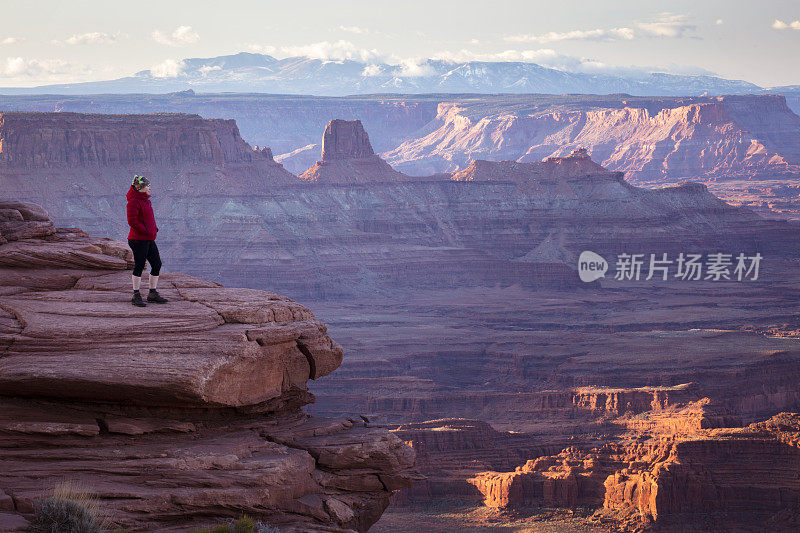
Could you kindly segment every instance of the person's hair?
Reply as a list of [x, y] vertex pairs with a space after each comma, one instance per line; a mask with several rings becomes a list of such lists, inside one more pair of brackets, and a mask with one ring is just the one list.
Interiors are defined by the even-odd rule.
[[140, 190], [144, 188], [150, 184], [150, 181], [146, 177], [142, 176], [135, 175], [133, 179], [132, 185], [136, 190]]

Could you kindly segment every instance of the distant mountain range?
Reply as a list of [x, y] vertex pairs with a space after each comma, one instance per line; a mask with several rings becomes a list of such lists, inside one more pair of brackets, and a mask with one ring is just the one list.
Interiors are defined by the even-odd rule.
[[764, 89], [752, 83], [705, 75], [691, 76], [655, 72], [623, 75], [578, 73], [559, 70], [525, 62], [451, 62], [439, 60], [427, 60], [410, 68], [399, 65], [366, 63], [352, 60], [335, 61], [298, 57], [278, 59], [268, 55], [242, 52], [237, 54], [210, 58], [191, 58], [176, 64], [169, 75], [147, 69], [117, 80], [51, 85], [28, 88], [0, 88], [2, 94], [43, 94], [164, 93], [191, 89], [200, 92], [252, 92], [336, 96], [360, 94], [391, 93], [417, 94], [424, 93], [473, 93], [484, 94], [501, 93], [598, 94], [625, 93], [633, 95], [678, 96], [760, 93]]

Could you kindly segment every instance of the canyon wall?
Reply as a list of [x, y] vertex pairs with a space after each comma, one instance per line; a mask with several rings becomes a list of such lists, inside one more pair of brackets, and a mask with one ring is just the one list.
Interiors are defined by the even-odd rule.
[[362, 120], [376, 149], [398, 170], [416, 176], [463, 169], [474, 159], [536, 161], [551, 155], [565, 155], [575, 148], [587, 147], [594, 160], [612, 170], [624, 171], [634, 181], [722, 180], [737, 177], [798, 177], [798, 116], [787, 106], [785, 97], [780, 94], [708, 97], [645, 97], [626, 95], [390, 95], [329, 98], [318, 97], [230, 94], [198, 94], [189, 91], [164, 95], [0, 96], [0, 110], [67, 111], [90, 113], [195, 113], [208, 118], [235, 118], [244, 138], [252, 145], [271, 146], [278, 160], [296, 175], [312, 165], [320, 152], [320, 132], [331, 119]]
[[508, 472], [480, 472], [468, 480], [483, 494], [485, 506], [501, 509], [523, 509], [537, 506], [573, 508], [579, 506], [598, 508], [594, 516], [611, 519], [621, 531], [661, 530], [693, 530], [697, 528], [719, 531], [735, 529], [756, 530], [767, 524], [771, 531], [790, 531], [796, 529], [796, 511], [800, 496], [797, 472], [800, 467], [800, 449], [797, 445], [800, 432], [798, 413], [783, 413], [743, 428], [728, 421], [719, 427], [679, 423], [709, 406], [707, 399], [685, 405], [678, 404], [660, 420], [674, 422], [671, 426], [644, 428], [633, 420], [619, 420], [636, 429], [592, 448], [570, 446], [553, 455], [541, 455]]
[[[164, 267], [254, 288], [274, 288], [298, 297], [359, 297], [392, 294], [410, 287], [425, 288], [521, 284], [527, 287], [574, 287], [580, 284], [573, 269], [577, 255], [586, 248], [604, 254], [660, 251], [674, 253], [709, 247], [784, 255], [796, 234], [789, 224], [762, 220], [752, 212], [725, 204], [697, 183], [651, 191], [630, 185], [619, 174], [605, 170], [582, 152], [537, 163], [478, 161], [454, 177], [440, 176], [411, 180], [393, 170], [377, 156], [325, 159], [308, 173], [323, 179], [307, 182], [288, 173], [270, 159], [267, 149], [252, 150], [236, 134], [232, 123], [181, 116], [153, 117], [154, 124], [166, 123], [191, 141], [204, 138], [200, 131], [216, 131], [220, 149], [209, 153], [211, 163], [195, 163], [204, 145], [187, 141], [186, 150], [173, 153], [159, 145], [167, 139], [156, 132], [135, 146], [144, 159], [164, 152], [163, 164], [118, 164], [129, 145], [120, 142], [129, 129], [143, 129], [141, 116], [126, 124], [119, 119], [58, 113], [18, 115], [4, 145], [0, 173], [6, 193], [44, 205], [58, 224], [83, 227], [97, 234], [123, 239], [127, 232], [124, 195], [134, 172], [150, 176]], [[57, 137], [46, 147], [41, 143], [50, 130], [47, 120], [60, 120], [71, 137], [85, 140], [72, 147], [65, 136]], [[364, 130], [348, 127], [330, 136], [343, 146], [368, 146], [356, 139]], [[74, 160], [86, 163], [59, 169], [39, 166], [62, 160], [70, 150], [88, 154]], [[36, 133], [19, 137], [22, 120]], [[42, 152], [38, 159], [15, 155], [33, 153]], [[108, 140], [95, 132], [110, 129]], [[85, 124], [87, 132], [78, 134], [75, 128]], [[352, 170], [363, 162], [364, 174]], [[15, 166], [23, 158], [29, 166]], [[22, 144], [27, 138], [34, 148]]]
[[594, 160], [611, 170], [622, 171], [635, 183], [660, 185], [690, 180], [705, 182], [716, 195], [735, 205], [745, 205], [770, 218], [800, 219], [800, 190], [795, 184], [797, 176], [798, 117], [791, 107], [797, 98], [792, 88], [787, 88], [785, 100], [781, 93], [714, 97], [642, 97], [623, 94], [601, 95], [576, 94], [480, 95], [451, 94], [354, 96], [337, 98], [248, 94], [201, 94], [188, 91], [167, 94], [67, 96], [63, 95], [0, 96], [0, 111], [49, 111], [95, 113], [195, 113], [208, 118], [235, 119], [244, 139], [254, 146], [271, 146], [277, 162], [296, 175], [311, 167], [320, 158], [320, 132], [331, 119], [361, 120], [369, 134], [373, 145], [397, 170], [416, 177], [465, 169], [473, 159], [535, 161], [553, 155], [564, 155], [579, 147], [588, 148]]
[[243, 94], [195, 94], [191, 90], [172, 94], [68, 96], [0, 96], [0, 111], [24, 111], [97, 113], [110, 114], [177, 113], [197, 114], [206, 118], [234, 119], [244, 139], [252, 145], [270, 146], [277, 158], [292, 173], [299, 174], [320, 158], [320, 134], [331, 119], [361, 120], [370, 134], [372, 144], [380, 152], [394, 148], [399, 141], [425, 125], [435, 117], [439, 98], [423, 96], [407, 97], [392, 95], [377, 97], [349, 97], [345, 98]]
[[683, 180], [712, 181], [741, 177], [797, 177], [800, 173], [800, 118], [789, 109], [783, 96], [729, 96], [709, 98], [650, 99], [620, 97], [615, 101], [600, 103], [573, 101], [543, 106], [532, 103], [518, 103], [492, 108], [481, 103], [457, 102], [440, 104], [436, 118], [424, 131], [384, 154], [388, 161], [402, 171], [412, 174], [454, 171], [464, 168], [474, 159], [538, 161], [547, 156], [564, 155], [577, 148], [586, 148], [594, 160], [610, 170], [622, 171], [634, 182], [662, 182]]
[[229, 163], [246, 163], [269, 160], [265, 154], [253, 151], [241, 137], [234, 120], [204, 119], [196, 115], [165, 114], [145, 115], [100, 115], [69, 113], [25, 113], [5, 112], [0, 115], [0, 165], [28, 170], [54, 168], [61, 169], [78, 167], [83, 168], [134, 165], [174, 166], [195, 163], [219, 166]]
[[153, 190], [184, 196], [265, 191], [281, 184], [296, 183], [296, 178], [273, 160], [268, 150], [254, 149], [241, 139], [234, 120], [207, 120], [195, 115], [164, 114], [146, 115], [100, 115], [65, 113], [0, 113], [0, 176], [7, 193], [51, 204], [56, 220], [66, 206], [64, 200], [71, 196], [94, 196], [105, 191], [127, 190], [134, 174], [145, 175], [152, 180]]

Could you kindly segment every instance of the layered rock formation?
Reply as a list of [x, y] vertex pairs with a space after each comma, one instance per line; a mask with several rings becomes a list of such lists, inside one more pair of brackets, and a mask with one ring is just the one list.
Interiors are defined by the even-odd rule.
[[145, 165], [168, 166], [189, 163], [203, 163], [211, 165], [223, 165], [227, 163], [247, 163], [260, 160], [268, 160], [270, 156], [253, 151], [241, 138], [234, 120], [206, 120], [196, 115], [165, 114], [145, 115], [98, 115], [71, 113], [25, 113], [5, 112], [0, 115], [0, 136], [2, 143], [0, 162], [8, 167], [27, 169]]
[[425, 479], [415, 483], [413, 487], [399, 491], [394, 500], [397, 505], [425, 504], [443, 498], [477, 499], [479, 493], [468, 480], [473, 476], [485, 470], [511, 469], [528, 457], [555, 454], [570, 443], [569, 437], [543, 439], [534, 435], [498, 431], [485, 421], [470, 419], [441, 419], [417, 423], [404, 424], [391, 431], [413, 448], [416, 455], [416, 468], [426, 472]]
[[770, 215], [798, 218], [799, 196], [774, 195], [770, 191], [776, 184], [753, 184], [749, 178], [776, 179], [778, 187], [797, 177], [797, 117], [783, 103], [783, 96], [667, 97], [642, 97], [619, 94], [607, 95], [387, 95], [332, 98], [243, 94], [198, 94], [188, 91], [162, 95], [0, 96], [0, 109], [102, 113], [196, 113], [206, 117], [234, 118], [248, 143], [272, 146], [278, 160], [296, 174], [312, 166], [319, 155], [319, 132], [331, 118], [360, 119], [369, 132], [373, 147], [401, 171], [415, 176], [465, 169], [473, 159], [535, 161], [553, 155], [564, 155], [577, 146], [588, 147], [593, 157], [607, 168], [626, 172], [629, 179], [673, 183], [687, 179], [713, 184], [723, 179], [727, 186], [714, 191], [730, 202], [744, 203]]
[[332, 373], [342, 362], [342, 350], [308, 309], [272, 292], [225, 288], [213, 282], [174, 272], [162, 274], [159, 290], [170, 302], [138, 309], [129, 304], [131, 255], [124, 242], [93, 238], [78, 229], [55, 228], [40, 206], [7, 200], [0, 203], [0, 420], [0, 531], [23, 530], [37, 498], [44, 497], [58, 480], [70, 480], [94, 493], [111, 522], [134, 530], [187, 531], [205, 522], [246, 513], [288, 531], [320, 531], [365, 530], [380, 517], [392, 491], [411, 484], [414, 452], [386, 430], [365, 427], [362, 420], [310, 418], [299, 409], [315, 399], [307, 390], [307, 382]]
[[[794, 260], [781, 265], [777, 259], [769, 267], [776, 276], [756, 284], [637, 284], [584, 292], [529, 290], [519, 287], [415, 293], [401, 302], [316, 303], [315, 308], [349, 352], [341, 370], [312, 388], [325, 401], [313, 406], [314, 412], [331, 415], [353, 407], [400, 429], [396, 432], [418, 450], [420, 470], [428, 479], [402, 494], [403, 517], [430, 514], [426, 502], [460, 499], [467, 515], [485, 512], [471, 509], [486, 497], [467, 481], [488, 470], [485, 478], [499, 480], [485, 494], [523, 506], [522, 515], [542, 506], [603, 508], [607, 477], [638, 464], [648, 451], [627, 444], [678, 436], [692, 440], [719, 428], [732, 428], [800, 407], [800, 353], [797, 348], [798, 322], [797, 273]], [[740, 485], [760, 486], [771, 472], [744, 469]], [[743, 523], [741, 517], [716, 518], [703, 512], [699, 519], [725, 527]], [[610, 512], [590, 522], [612, 520], [626, 527], [628, 511]], [[493, 430], [478, 422], [423, 421], [454, 416], [477, 418], [492, 425]], [[515, 467], [550, 457], [529, 472], [515, 473]], [[628, 530], [636, 530], [643, 522], [635, 512]], [[739, 459], [717, 451], [733, 469]], [[791, 512], [791, 507], [769, 512], [764, 519]], [[528, 453], [524, 459], [506, 468], [510, 458]], [[677, 492], [674, 498], [695, 498], [694, 493]], [[541, 518], [517, 526], [539, 527]], [[792, 531], [779, 521], [774, 531]], [[714, 513], [731, 511], [722, 504]], [[441, 514], [442, 521], [456, 511]]]
[[[443, 180], [319, 185], [301, 192], [284, 188], [267, 196], [228, 198], [223, 207], [190, 208], [204, 219], [203, 232], [218, 236], [215, 246], [225, 247], [225, 252], [204, 252], [206, 260], [199, 265], [191, 259], [195, 252], [184, 236], [193, 229], [180, 227], [177, 220], [163, 232], [171, 258], [198, 274], [214, 275], [252, 286], [262, 277], [262, 269], [251, 270], [250, 264], [267, 267], [271, 286], [294, 295], [315, 298], [390, 294], [409, 286], [418, 289], [515, 284], [541, 288], [578, 286], [574, 259], [587, 248], [608, 257], [618, 253], [678, 252], [710, 247], [785, 255], [796, 234], [789, 225], [762, 220], [750, 211], [733, 208], [710, 194], [702, 184], [689, 184], [654, 191], [635, 187], [580, 155], [557, 158], [541, 164], [476, 163], [468, 181]], [[539, 179], [537, 169], [559, 169], [557, 174]], [[509, 165], [525, 169], [517, 176], [508, 173]], [[175, 226], [183, 237], [177, 243], [171, 235]], [[224, 244], [246, 240], [246, 247]], [[484, 179], [491, 174], [505, 179]]]
[[[177, 266], [215, 279], [319, 299], [313, 306], [349, 354], [338, 371], [311, 386], [322, 401], [307, 410], [341, 419], [356, 411], [403, 429], [393, 432], [419, 449], [429, 481], [402, 496], [407, 502], [456, 495], [477, 500], [482, 494], [466, 480], [485, 470], [507, 472], [531, 459], [554, 456], [573, 446], [554, 466], [579, 467], [571, 476], [590, 489], [591, 498], [572, 491], [570, 474], [561, 473], [552, 501], [603, 504], [604, 480], [624, 467], [608, 456], [628, 457], [624, 437], [684, 435], [751, 422], [800, 407], [798, 333], [797, 225], [765, 220], [719, 201], [700, 183], [654, 190], [638, 188], [579, 153], [535, 163], [479, 161], [460, 172], [457, 180], [280, 186], [263, 193], [205, 197], [154, 195], [166, 281]], [[589, 248], [611, 259], [615, 253], [760, 252], [765, 257], [758, 281], [686, 282], [681, 280], [580, 283], [573, 268], [576, 254]], [[86, 221], [96, 228], [125, 235], [122, 196], [93, 196], [81, 192], [52, 200], [60, 220]], [[218, 398], [192, 381], [174, 379], [189, 410], [199, 397]], [[96, 418], [153, 418], [142, 414], [98, 412]], [[550, 476], [535, 468], [529, 477], [539, 488]], [[224, 315], [222, 296], [203, 301]], [[479, 418], [482, 422], [424, 421], [451, 417]], [[156, 418], [196, 423], [197, 418], [164, 415]], [[275, 443], [290, 445], [292, 438], [269, 433]], [[596, 455], [603, 444], [614, 444], [614, 454]], [[604, 461], [603, 469], [591, 467], [589, 453]], [[285, 344], [294, 357], [299, 349], [298, 338]], [[698, 404], [707, 396], [720, 410]], [[83, 261], [81, 254], [69, 253], [70, 260]], [[7, 214], [10, 222], [24, 215]]]
[[589, 98], [553, 98], [549, 105], [511, 100], [495, 106], [469, 102], [441, 103], [434, 121], [415, 138], [409, 139], [384, 155], [390, 163], [406, 173], [419, 174], [456, 170], [466, 167], [472, 159], [536, 161], [548, 156], [563, 155], [578, 147], [585, 147], [596, 161], [608, 169], [624, 172], [634, 182], [662, 182], [684, 179], [711, 181], [741, 177], [797, 177], [800, 173], [800, 152], [797, 148], [800, 135], [800, 118], [788, 108], [782, 95], [678, 98], [600, 97], [598, 102]]
[[[195, 113], [205, 117], [235, 118], [245, 139], [252, 144], [271, 145], [277, 154], [287, 154], [319, 142], [319, 130], [333, 118], [360, 119], [367, 128], [374, 146], [402, 171], [420, 175], [465, 168], [472, 159], [535, 161], [551, 155], [564, 155], [577, 146], [586, 146], [597, 161], [609, 169], [630, 172], [629, 178], [662, 175], [672, 181], [683, 178], [702, 179], [707, 175], [754, 175], [770, 169], [780, 172], [783, 159], [790, 165], [797, 165], [797, 116], [787, 107], [783, 95], [700, 97], [647, 97], [624, 95], [431, 95], [324, 98], [265, 95], [199, 94], [186, 92], [163, 95], [21, 96], [0, 96], [0, 109], [24, 111], [54, 111], [88, 113]], [[763, 145], [767, 151], [777, 153], [777, 160], [767, 165], [768, 158], [747, 151], [751, 142]], [[291, 171], [300, 172], [314, 162], [302, 158], [294, 165], [290, 156], [285, 160]], [[691, 149], [702, 153], [700, 158], [688, 158]], [[685, 165], [697, 165], [693, 172]], [[670, 128], [675, 130], [674, 138], [669, 135]]]
[[[647, 252], [656, 242], [661, 253], [711, 246], [784, 254], [794, 232], [789, 226], [759, 219], [752, 212], [727, 206], [699, 184], [653, 190], [638, 188], [595, 163], [582, 152], [537, 163], [476, 161], [449, 181], [445, 176], [410, 182], [372, 155], [366, 135], [357, 122], [339, 121], [330, 124], [323, 161], [304, 177], [319, 180], [313, 185], [289, 175], [271, 163], [266, 149], [252, 150], [238, 139], [240, 162], [198, 166], [187, 172], [169, 167], [169, 177], [154, 177], [152, 200], [160, 227], [159, 242], [166, 267], [260, 289], [268, 272], [268, 286], [301, 297], [334, 297], [392, 293], [405, 287], [432, 288], [520, 283], [532, 287], [567, 287], [579, 284], [572, 268], [577, 254], [588, 248], [602, 254]], [[128, 180], [116, 165], [65, 169], [55, 179], [48, 168], [17, 173], [7, 165], [0, 170], [6, 191], [24, 200], [42, 202], [59, 224], [79, 225], [104, 236], [125, 237], [127, 230], [124, 209]], [[9, 160], [20, 160], [14, 153], [29, 153], [16, 141], [4, 152]], [[264, 166], [282, 172], [280, 180], [266, 179], [258, 169]], [[107, 121], [102, 117], [82, 135], [89, 139]], [[171, 149], [153, 146], [153, 152], [169, 154]], [[173, 125], [179, 118], [153, 119]], [[119, 117], [108, 118], [120, 131]], [[103, 162], [94, 156], [76, 161]], [[129, 125], [141, 127], [141, 116]], [[84, 123], [91, 124], [95, 116], [85, 116]], [[195, 117], [189, 122], [206, 124]]]
[[298, 176], [307, 181], [324, 184], [354, 184], [411, 180], [412, 178], [396, 171], [387, 163], [374, 153], [367, 134], [359, 120], [349, 121], [337, 119], [328, 122], [323, 135], [321, 160]]
[[147, 175], [153, 184], [153, 190], [168, 191], [176, 195], [188, 196], [265, 190], [278, 185], [296, 182], [296, 178], [274, 161], [270, 152], [252, 149], [241, 137], [234, 120], [204, 119], [196, 115], [166, 114], [140, 115], [105, 115], [66, 113], [29, 113], [5, 112], [0, 115], [0, 172], [4, 185], [18, 197], [35, 197], [57, 199], [74, 194], [96, 194], [101, 191], [116, 190], [127, 187], [134, 174]]
[[[800, 500], [800, 483], [796, 474], [800, 468], [800, 426], [798, 413], [782, 413], [764, 422], [755, 423], [743, 428], [730, 426], [720, 429], [708, 429], [688, 424], [628, 434], [620, 440], [587, 450], [569, 447], [557, 454], [530, 460], [510, 473], [483, 472], [469, 480], [484, 494], [486, 506], [508, 509], [541, 505], [549, 507], [602, 507], [596, 515], [613, 519], [625, 532], [654, 524], [662, 527], [677, 526], [683, 530], [704, 526], [709, 516], [715, 516], [719, 523], [715, 530], [758, 527], [768, 523], [772, 531], [791, 531], [797, 527], [796, 509]], [[669, 417], [677, 422], [688, 419], [708, 406], [707, 399], [672, 412]], [[629, 427], [635, 428], [637, 420], [628, 420]]]
[[607, 513], [627, 521], [683, 524], [704, 513], [725, 513], [728, 526], [742, 522], [753, 525], [769, 524], [774, 531], [795, 529], [799, 525], [796, 514], [800, 500], [800, 484], [797, 473], [800, 468], [800, 448], [797, 444], [800, 433], [800, 413], [782, 413], [762, 423], [756, 423], [741, 429], [719, 429], [663, 443], [654, 452], [637, 456], [634, 464], [609, 476], [604, 483], [605, 490], [603, 506]]
[[[581, 148], [575, 150], [566, 157], [550, 157], [541, 162], [523, 163], [512, 161], [498, 161], [474, 160], [468, 167], [452, 175], [451, 180], [459, 181], [513, 182], [517, 184], [516, 192], [539, 196], [551, 199], [592, 201], [623, 197], [636, 189], [625, 181], [622, 172], [610, 172], [592, 160], [585, 149]], [[695, 187], [699, 198], [707, 191], [703, 186]]]
[[191, 90], [168, 94], [140, 94], [80, 96], [52, 95], [20, 96], [0, 95], [0, 110], [15, 111], [36, 111], [117, 114], [187, 113], [209, 118], [234, 119], [245, 140], [252, 145], [267, 145], [272, 148], [278, 160], [292, 173], [298, 174], [310, 167], [320, 157], [320, 133], [331, 119], [360, 120], [371, 134], [370, 141], [379, 153], [394, 148], [403, 139], [425, 125], [434, 118], [440, 98], [427, 96], [406, 97], [391, 95], [379, 97], [344, 97], [284, 96], [272, 94], [195, 93]]

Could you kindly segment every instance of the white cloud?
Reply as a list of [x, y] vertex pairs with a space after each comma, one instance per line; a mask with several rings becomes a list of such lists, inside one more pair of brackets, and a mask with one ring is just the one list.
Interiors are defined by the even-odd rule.
[[369, 63], [385, 59], [384, 55], [380, 54], [377, 50], [361, 48], [346, 40], [339, 40], [334, 42], [324, 41], [303, 45], [275, 47], [276, 46], [251, 43], [247, 45], [248, 51], [283, 57], [306, 57], [314, 59], [333, 60], [356, 60]]
[[274, 46], [266, 45], [262, 45], [254, 43], [251, 43], [247, 45], [248, 50], [252, 52], [265, 54], [270, 55], [274, 54], [279, 50]]
[[789, 29], [800, 30], [800, 20], [796, 20], [789, 23], [783, 21], [776, 18], [773, 24], [772, 23], [772, 28], [780, 30]]
[[386, 75], [409, 76], [425, 76], [435, 74], [435, 68], [427, 59], [456, 63], [476, 61], [489, 62], [523, 62], [534, 63], [564, 71], [617, 75], [644, 76], [651, 72], [662, 72], [689, 75], [716, 75], [712, 72], [698, 67], [671, 64], [664, 66], [619, 66], [603, 62], [593, 58], [581, 57], [560, 54], [551, 48], [513, 49], [490, 53], [484, 53], [463, 49], [454, 52], [446, 50], [433, 54], [428, 58], [404, 58], [393, 55], [382, 54], [377, 50], [362, 49], [347, 41], [341, 40], [333, 43], [326, 41], [299, 46], [287, 46], [279, 47], [253, 44], [249, 45], [250, 51], [273, 54], [279, 57], [307, 57], [319, 59], [341, 60], [348, 59], [365, 63], [360, 75], [367, 77]]
[[0, 77], [5, 78], [10, 78], [14, 80], [25, 81], [37, 80], [40, 81], [56, 81], [62, 79], [66, 76], [74, 77], [79, 76], [86, 76], [91, 74], [91, 70], [82, 66], [75, 65], [60, 59], [29, 59], [22, 57], [7, 57], [4, 65], [0, 62]]
[[17, 44], [22, 42], [25, 40], [24, 39], [13, 37], [7, 37], [1, 40], [0, 39], [0, 44], [5, 45]]
[[199, 71], [202, 76], [207, 76], [210, 72], [223, 70], [221, 69], [223, 68], [219, 65], [210, 66], [208, 65], [202, 65], [204, 66], [200, 67]]
[[480, 40], [476, 38], [474, 38], [469, 41], [469, 44], [473, 44], [474, 45], [480, 44]]
[[333, 43], [326, 41], [299, 46], [285, 46], [280, 48], [281, 52], [290, 56], [302, 56], [315, 59], [332, 60], [355, 60], [365, 62], [369, 62], [379, 60], [381, 55], [377, 50], [360, 48], [348, 41], [340, 40]]
[[157, 78], [165, 78], [176, 77], [181, 74], [185, 67], [184, 61], [182, 60], [167, 59], [161, 63], [150, 68], [150, 71], [153, 76]]
[[373, 33], [369, 29], [363, 28], [355, 25], [351, 26], [340, 25], [339, 28], [342, 32], [343, 31], [356, 34], [366, 34]]
[[608, 31], [610, 34], [615, 37], [622, 40], [631, 40], [635, 38], [635, 32], [632, 28], [626, 27], [621, 27], [619, 28], [614, 28]]
[[540, 62], [559, 56], [553, 49], [546, 48], [544, 49], [520, 50], [507, 50], [495, 53], [478, 53], [462, 49], [457, 52], [444, 51], [435, 54], [430, 58], [451, 62], [490, 61], [507, 61]]
[[723, 23], [723, 19], [719, 18], [718, 18], [715, 23], [717, 25], [722, 25]]
[[398, 76], [409, 77], [417, 77], [430, 76], [436, 73], [435, 69], [425, 60], [411, 59], [405, 59], [400, 62], [399, 69], [396, 73]]
[[118, 37], [117, 35], [112, 35], [102, 32], [89, 32], [91, 33], [78, 34], [74, 34], [66, 40], [66, 44], [72, 45], [95, 44], [108, 44], [116, 42]]
[[592, 58], [563, 55], [549, 48], [523, 50], [511, 49], [495, 53], [477, 53], [463, 49], [457, 52], [444, 51], [433, 55], [431, 59], [438, 59], [455, 63], [475, 61], [484, 61], [488, 62], [505, 61], [535, 63], [542, 66], [569, 72], [634, 76], [645, 76], [652, 72], [663, 72], [672, 74], [691, 75], [715, 75], [715, 73], [698, 67], [671, 64], [664, 66], [620, 66], [606, 63]]
[[505, 40], [509, 42], [536, 42], [541, 44], [566, 40], [583, 40], [596, 41], [629, 40], [634, 38], [634, 30], [625, 26], [620, 28], [583, 30], [574, 30], [566, 32], [551, 32], [535, 35], [516, 35], [505, 37]]
[[640, 31], [649, 36], [660, 37], [678, 38], [683, 37], [685, 33], [696, 29], [696, 25], [687, 24], [685, 15], [665, 12], [660, 15], [655, 20], [647, 22], [636, 22], [635, 25]]
[[191, 26], [179, 26], [169, 35], [159, 30], [152, 31], [151, 38], [157, 43], [169, 46], [181, 46], [195, 43], [199, 41], [199, 34], [193, 30]]
[[[696, 26], [686, 22], [686, 15], [664, 12], [652, 21], [635, 21], [632, 27], [625, 26], [605, 29], [601, 28], [582, 30], [574, 30], [563, 32], [550, 32], [539, 34], [524, 34], [507, 36], [503, 39], [509, 42], [526, 43], [531, 42], [543, 44], [570, 40], [585, 41], [606, 41], [631, 40], [642, 37], [666, 37], [679, 38], [684, 36], [687, 32], [695, 30]], [[718, 19], [716, 24], [722, 24], [722, 20]]]
[[381, 66], [376, 64], [372, 64], [365, 66], [361, 73], [362, 76], [367, 77], [377, 76], [382, 74], [383, 70]]

